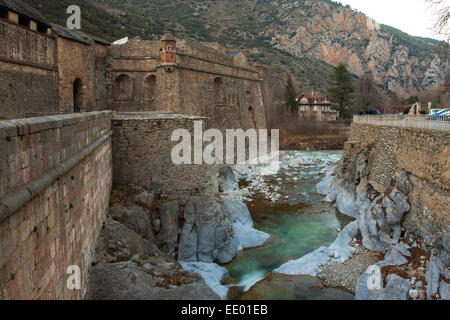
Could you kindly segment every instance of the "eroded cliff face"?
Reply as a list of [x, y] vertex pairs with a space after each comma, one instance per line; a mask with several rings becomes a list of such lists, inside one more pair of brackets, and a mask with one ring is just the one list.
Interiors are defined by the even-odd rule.
[[406, 91], [426, 89], [434, 87], [444, 81], [447, 68], [446, 61], [432, 50], [433, 44], [429, 41], [413, 37], [405, 38], [404, 35], [391, 28], [378, 24], [364, 14], [342, 7], [331, 4], [326, 1], [307, 0], [298, 4], [287, 1], [280, 1], [285, 3], [281, 10], [287, 15], [290, 9], [293, 14], [284, 19], [285, 27], [273, 29], [272, 44], [279, 49], [289, 52], [298, 57], [306, 56], [325, 61], [329, 64], [334, 66], [341, 62], [347, 64], [352, 73], [361, 76], [366, 72], [371, 72], [376, 82], [380, 85], [392, 91]]

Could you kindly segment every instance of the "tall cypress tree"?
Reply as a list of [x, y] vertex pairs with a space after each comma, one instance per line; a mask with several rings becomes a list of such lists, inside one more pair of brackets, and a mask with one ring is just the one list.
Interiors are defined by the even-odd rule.
[[336, 103], [339, 112], [341, 117], [346, 118], [350, 116], [350, 107], [353, 101], [353, 94], [355, 90], [353, 77], [351, 73], [347, 70], [347, 66], [345, 64], [341, 63], [333, 69], [332, 73], [329, 76], [328, 86], [328, 90], [330, 97], [331, 102]]
[[297, 102], [297, 96], [291, 76], [289, 75], [286, 82], [285, 87], [285, 92], [286, 110], [294, 115], [297, 111], [297, 107], [298, 109]]

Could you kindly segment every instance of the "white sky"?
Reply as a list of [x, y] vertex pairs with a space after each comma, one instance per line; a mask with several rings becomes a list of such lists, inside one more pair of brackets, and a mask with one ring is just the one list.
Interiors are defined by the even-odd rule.
[[425, 0], [337, 0], [345, 5], [349, 4], [352, 8], [364, 13], [368, 16], [374, 19], [379, 23], [388, 25], [396, 28], [411, 35], [438, 39], [441, 37], [435, 34], [431, 29], [436, 19], [435, 13], [435, 9], [431, 8], [429, 3]]

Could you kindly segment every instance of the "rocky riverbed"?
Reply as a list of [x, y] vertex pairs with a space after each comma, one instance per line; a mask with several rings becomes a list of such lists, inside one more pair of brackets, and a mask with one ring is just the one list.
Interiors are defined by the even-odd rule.
[[[444, 249], [432, 251], [401, 226], [402, 217], [409, 211], [407, 197], [409, 185], [406, 177], [400, 175], [388, 193], [383, 195], [377, 194], [367, 185], [359, 185], [353, 189], [342, 184], [337, 166], [342, 152], [309, 152], [294, 151], [282, 153], [280, 170], [274, 174], [267, 166], [220, 167], [218, 171], [220, 198], [194, 196], [185, 201], [170, 201], [152, 190], [147, 190], [133, 186], [116, 187], [112, 194], [110, 210], [96, 249], [96, 256], [89, 277], [88, 299], [352, 299], [449, 299], [448, 238]], [[370, 285], [374, 275], [379, 277], [379, 286], [375, 288]], [[364, 168], [358, 168], [360, 174], [364, 175]], [[373, 225], [377, 225], [381, 228], [374, 231]]]

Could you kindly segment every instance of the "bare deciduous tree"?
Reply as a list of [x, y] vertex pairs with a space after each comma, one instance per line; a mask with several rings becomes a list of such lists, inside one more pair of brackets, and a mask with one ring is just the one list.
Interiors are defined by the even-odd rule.
[[426, 0], [435, 10], [437, 19], [435, 24], [433, 28], [436, 34], [444, 37], [444, 41], [448, 43], [450, 42], [450, 29], [449, 25], [450, 15], [450, 4], [449, 0]]

